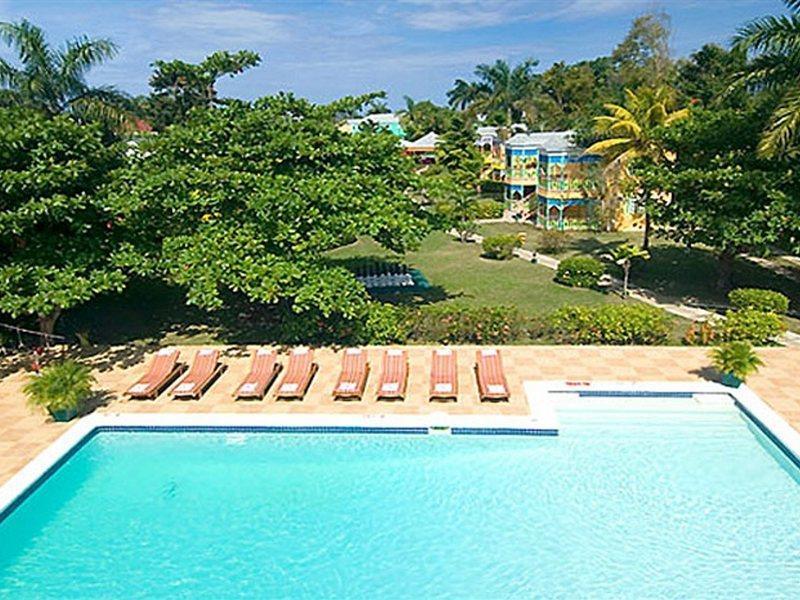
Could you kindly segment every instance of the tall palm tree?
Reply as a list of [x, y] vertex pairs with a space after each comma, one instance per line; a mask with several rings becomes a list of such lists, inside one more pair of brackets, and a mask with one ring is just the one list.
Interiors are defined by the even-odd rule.
[[512, 68], [507, 61], [498, 60], [493, 64], [481, 64], [476, 67], [474, 73], [478, 81], [468, 82], [462, 79], [456, 80], [454, 87], [447, 94], [451, 106], [463, 108], [469, 107], [486, 115], [499, 116], [505, 125], [510, 125], [524, 116], [524, 103], [531, 90], [535, 77], [533, 70], [539, 62], [529, 58]]
[[780, 94], [780, 99], [760, 140], [758, 153], [768, 157], [782, 154], [797, 148], [797, 141], [800, 134], [800, 0], [783, 0], [791, 14], [780, 16], [769, 16], [753, 20], [739, 30], [734, 39], [735, 47], [754, 54], [754, 58], [739, 79], [739, 83], [775, 91]]
[[450, 106], [464, 111], [468, 106], [474, 102], [478, 94], [478, 90], [476, 85], [463, 79], [457, 79], [452, 89], [448, 91], [446, 95]]
[[[609, 114], [595, 117], [596, 132], [604, 138], [588, 147], [584, 153], [603, 156], [607, 163], [605, 171], [607, 176], [621, 182], [634, 179], [628, 168], [633, 159], [645, 158], [657, 163], [672, 160], [655, 134], [657, 129], [669, 126], [689, 116], [689, 109], [671, 110], [671, 95], [668, 89], [662, 87], [654, 89], [643, 89], [637, 93], [625, 88], [625, 106], [609, 103], [603, 105]], [[650, 226], [649, 214], [646, 210], [646, 204], [649, 199], [649, 192], [645, 192], [643, 199], [645, 203], [645, 229], [643, 243], [643, 249], [649, 248]]]
[[17, 53], [19, 68], [0, 58], [0, 100], [4, 105], [25, 106], [41, 110], [50, 115], [69, 113], [82, 120], [99, 119], [120, 122], [126, 115], [127, 97], [111, 86], [90, 87], [84, 79], [90, 69], [114, 57], [118, 51], [116, 45], [108, 39], [92, 39], [82, 36], [66, 42], [60, 48], [51, 48], [42, 29], [23, 19], [20, 23], [0, 22], [0, 39]]

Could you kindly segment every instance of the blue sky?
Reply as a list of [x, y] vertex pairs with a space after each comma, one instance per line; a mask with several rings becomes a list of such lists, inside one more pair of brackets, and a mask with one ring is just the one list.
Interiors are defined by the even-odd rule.
[[[500, 58], [515, 61], [529, 56], [539, 59], [543, 69], [559, 60], [573, 62], [610, 53], [625, 34], [634, 16], [651, 9], [662, 9], [672, 16], [674, 55], [684, 56], [707, 42], [727, 43], [737, 26], [754, 17], [783, 11], [780, 0], [560, 0], [345, 0], [245, 1], [191, 0], [183, 2], [158, 0], [54, 1], [0, 0], [0, 20], [16, 20], [24, 17], [46, 29], [53, 43], [83, 33], [96, 37], [110, 37], [120, 45], [120, 56], [91, 75], [92, 83], [112, 84], [132, 94], [146, 93], [151, 61], [158, 59], [197, 61], [217, 49], [252, 49], [262, 54], [263, 66], [220, 84], [222, 94], [251, 99], [285, 89], [319, 102], [374, 90], [387, 90], [392, 106], [401, 107], [403, 94], [441, 102], [455, 78], [469, 76], [475, 64]], [[8, 57], [5, 47], [0, 54]]]

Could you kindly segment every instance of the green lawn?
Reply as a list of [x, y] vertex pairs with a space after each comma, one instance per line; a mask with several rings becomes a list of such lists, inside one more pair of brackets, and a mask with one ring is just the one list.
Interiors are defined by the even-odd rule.
[[[526, 263], [522, 260], [498, 261], [481, 258], [481, 245], [459, 243], [446, 234], [437, 232], [428, 236], [417, 251], [409, 253], [402, 261], [410, 266], [419, 269], [433, 286], [427, 294], [412, 299], [418, 302], [444, 301], [472, 305], [484, 305], [501, 304], [513, 305], [526, 314], [541, 315], [566, 304], [589, 304], [593, 305], [620, 301], [618, 297], [591, 290], [569, 288], [553, 282], [554, 271], [541, 266]], [[361, 240], [355, 244], [329, 253], [333, 259], [342, 260], [357, 258], [392, 259], [399, 260], [399, 256], [391, 254], [370, 240]]]
[[[656, 238], [651, 243], [651, 258], [647, 261], [638, 261], [632, 269], [631, 284], [649, 289], [668, 301], [722, 307], [727, 304], [727, 293], [716, 288], [718, 261], [711, 251], [703, 247], [686, 248], [669, 241]], [[742, 258], [735, 261], [733, 273], [733, 287], [757, 287], [777, 290], [788, 296], [791, 303], [791, 311], [800, 313], [800, 266], [784, 259], [776, 261], [783, 270], [782, 274]], [[637, 232], [603, 233], [574, 231], [566, 233], [568, 241], [562, 253], [551, 253], [558, 258], [579, 254], [588, 254], [600, 257], [616, 245], [624, 242], [641, 243], [642, 234]], [[480, 233], [484, 235], [525, 232], [527, 237], [525, 247], [536, 251], [542, 231], [526, 224], [493, 223], [480, 225]], [[800, 331], [800, 319], [787, 317], [786, 322], [792, 331]]]

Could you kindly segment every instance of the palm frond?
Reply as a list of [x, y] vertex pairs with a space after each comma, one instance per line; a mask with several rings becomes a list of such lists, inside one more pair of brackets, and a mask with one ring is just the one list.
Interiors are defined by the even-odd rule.
[[785, 153], [797, 140], [800, 133], [800, 88], [795, 87], [787, 92], [782, 98], [778, 106], [774, 111], [768, 126], [759, 143], [758, 151], [761, 156], [772, 157]]
[[751, 21], [739, 29], [734, 37], [734, 47], [738, 49], [755, 52], [774, 52], [787, 54], [800, 51], [800, 14], [791, 14], [793, 15], [768, 16], [756, 19]]
[[22, 63], [46, 63], [49, 53], [49, 48], [42, 29], [24, 19], [18, 23], [0, 22], [0, 39], [7, 45], [15, 49]]
[[0, 58], [0, 85], [8, 87], [14, 88], [19, 84], [20, 76], [19, 70], [14, 67], [2, 58]]
[[584, 153], [588, 155], [597, 155], [604, 156], [617, 151], [622, 147], [630, 145], [633, 140], [629, 138], [608, 138], [610, 139], [601, 140], [589, 146]]
[[115, 126], [121, 125], [132, 117], [132, 106], [130, 97], [110, 86], [104, 86], [95, 88], [88, 88], [79, 96], [71, 100], [69, 104], [70, 111], [81, 121], [102, 121]]
[[107, 60], [115, 57], [118, 52], [118, 47], [109, 39], [90, 39], [86, 36], [82, 36], [66, 43], [64, 49], [58, 53], [58, 64], [61, 75], [66, 79], [82, 79], [87, 71], [93, 67], [101, 64]]

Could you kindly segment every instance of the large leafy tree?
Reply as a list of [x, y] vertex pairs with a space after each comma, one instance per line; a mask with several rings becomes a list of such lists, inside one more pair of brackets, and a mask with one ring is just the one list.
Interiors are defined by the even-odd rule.
[[236, 103], [215, 109], [193, 111], [186, 121], [142, 142], [131, 166], [119, 177], [111, 198], [131, 240], [125, 251], [125, 264], [138, 274], [163, 278], [186, 289], [188, 303], [209, 309], [222, 308], [229, 293], [240, 294], [257, 303], [279, 304], [295, 311], [357, 319], [368, 308], [366, 292], [349, 271], [326, 260], [326, 252], [365, 234], [392, 250], [402, 251], [418, 242], [427, 227], [420, 209], [408, 193], [416, 184], [412, 161], [400, 153], [396, 136], [367, 128], [353, 135], [340, 131], [334, 117], [364, 103], [365, 98], [345, 100], [321, 107], [285, 94], [262, 99], [251, 105]]
[[[642, 89], [638, 93], [625, 89], [626, 100], [624, 105], [608, 103], [604, 105], [608, 114], [595, 117], [597, 135], [604, 137], [587, 148], [586, 153], [600, 155], [607, 161], [606, 175], [622, 182], [621, 186], [639, 190], [640, 200], [647, 210], [655, 190], [640, 186], [629, 168], [631, 164], [635, 160], [661, 164], [671, 161], [673, 156], [664, 146], [662, 139], [658, 133], [660, 129], [671, 126], [689, 116], [688, 109], [672, 110], [670, 89], [662, 88]], [[649, 244], [650, 224], [649, 213], [646, 213], [646, 223], [643, 244], [643, 248], [648, 249]]]
[[83, 36], [66, 42], [59, 48], [51, 48], [42, 29], [25, 20], [16, 23], [0, 22], [0, 39], [17, 53], [18, 65], [0, 58], [0, 85], [2, 89], [0, 100], [3, 105], [33, 108], [42, 111], [51, 116], [69, 112], [84, 121], [92, 120], [119, 121], [126, 119], [129, 102], [126, 96], [111, 86], [94, 87], [87, 84], [86, 75], [93, 68], [114, 57], [118, 51], [116, 45], [108, 39], [93, 39]]
[[476, 67], [474, 73], [476, 82], [456, 81], [453, 89], [448, 92], [448, 98], [450, 105], [469, 108], [475, 113], [486, 115], [488, 121], [500, 125], [508, 125], [521, 120], [525, 114], [524, 108], [526, 99], [529, 98], [535, 76], [534, 71], [539, 62], [530, 58], [512, 67], [507, 61], [499, 60], [492, 64], [481, 64]]
[[742, 73], [739, 81], [752, 88], [775, 91], [780, 98], [763, 133], [758, 149], [763, 156], [774, 156], [787, 152], [797, 155], [797, 144], [800, 133], [800, 0], [783, 0], [791, 13], [780, 16], [769, 16], [754, 20], [740, 29], [735, 38], [735, 47], [753, 54], [754, 58]]
[[441, 134], [451, 129], [454, 119], [454, 111], [448, 107], [439, 106], [428, 100], [416, 101], [410, 97], [404, 96], [406, 107], [401, 113], [401, 122], [408, 138], [414, 139], [431, 131]]
[[611, 56], [614, 73], [614, 78], [619, 85], [631, 89], [642, 87], [656, 88], [670, 84], [674, 73], [674, 66], [670, 57], [669, 41], [671, 32], [670, 17], [664, 12], [648, 12], [635, 18], [625, 38], [614, 50]]
[[172, 124], [185, 121], [190, 111], [196, 107], [211, 107], [226, 103], [218, 97], [216, 86], [219, 79], [227, 75], [231, 77], [259, 64], [262, 58], [256, 53], [251, 51], [244, 50], [237, 52], [219, 51], [212, 54], [196, 65], [179, 60], [167, 61], [158, 60], [153, 63], [154, 72], [150, 80], [151, 96], [144, 100], [144, 111], [159, 131]]
[[735, 90], [730, 89], [735, 77], [745, 68], [746, 56], [744, 52], [735, 49], [729, 50], [715, 44], [705, 44], [702, 48], [677, 63], [676, 90], [689, 102], [705, 107], [740, 107], [747, 103], [748, 95], [745, 90], [739, 88]]
[[765, 121], [763, 108], [757, 106], [746, 111], [730, 109], [700, 110], [691, 119], [659, 132], [666, 151], [674, 156], [676, 160], [635, 165], [634, 169], [645, 185], [668, 192], [671, 200], [653, 205], [652, 211], [654, 222], [663, 235], [687, 245], [703, 244], [713, 249], [718, 255], [719, 275], [717, 284], [720, 289], [730, 289], [733, 260], [742, 252], [761, 254], [776, 246], [796, 253], [800, 248], [800, 172], [788, 160], [764, 159], [756, 153], [759, 132]]
[[43, 332], [52, 333], [60, 312], [109, 290], [121, 290], [126, 277], [112, 262], [120, 240], [115, 215], [107, 209], [98, 190], [108, 182], [111, 171], [122, 163], [119, 149], [104, 145], [100, 125], [82, 126], [65, 115], [49, 118], [40, 112], [29, 109], [2, 109], [0, 113], [0, 311], [15, 317], [36, 317]]

